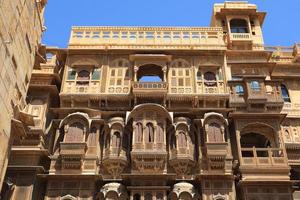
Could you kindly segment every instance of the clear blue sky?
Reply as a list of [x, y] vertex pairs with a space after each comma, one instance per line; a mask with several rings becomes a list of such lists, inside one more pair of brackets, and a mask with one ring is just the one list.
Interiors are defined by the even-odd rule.
[[[120, 26], [209, 26], [213, 4], [225, 1], [221, 0], [130, 0], [49, 0], [47, 5], [45, 14], [47, 30], [43, 39], [43, 43], [51, 46], [66, 47], [68, 42], [71, 26], [80, 25], [85, 26], [96, 25], [101, 26], [105, 25]], [[274, 45], [291, 46], [296, 42], [300, 42], [300, 0], [251, 0], [248, 2], [257, 4], [260, 11], [266, 11], [267, 13], [263, 29], [265, 42], [266, 45]]]

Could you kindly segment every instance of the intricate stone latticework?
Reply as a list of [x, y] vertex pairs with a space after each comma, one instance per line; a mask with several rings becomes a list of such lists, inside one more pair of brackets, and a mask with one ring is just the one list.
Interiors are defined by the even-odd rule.
[[[13, 105], [19, 102], [19, 109], [14, 109], [14, 118], [0, 119], [0, 128], [3, 121], [14, 135], [5, 183], [2, 188], [1, 199], [24, 200], [153, 200], [266, 200], [297, 200], [300, 190], [300, 81], [300, 47], [298, 43], [291, 47], [264, 47], [261, 28], [266, 14], [258, 11], [254, 4], [233, 1], [214, 5], [211, 27], [72, 27], [69, 45], [66, 49], [42, 46], [37, 48], [35, 65], [30, 80], [26, 103], [23, 98], [26, 86], [22, 86], [14, 76], [7, 81], [9, 85], [15, 78], [18, 86], [12, 90]], [[9, 48], [1, 43], [1, 38], [5, 36], [0, 29], [0, 47]], [[2, 75], [8, 74], [10, 68], [5, 66]], [[37, 1], [40, 10], [45, 2]], [[21, 62], [14, 56], [12, 64]], [[18, 75], [22, 68], [17, 67]]]

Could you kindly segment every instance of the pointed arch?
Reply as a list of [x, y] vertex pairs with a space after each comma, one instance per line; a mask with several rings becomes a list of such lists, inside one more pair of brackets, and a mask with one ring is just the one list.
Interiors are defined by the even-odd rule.
[[145, 129], [145, 142], [148, 143], [153, 143], [154, 141], [154, 127], [152, 123], [147, 123]]

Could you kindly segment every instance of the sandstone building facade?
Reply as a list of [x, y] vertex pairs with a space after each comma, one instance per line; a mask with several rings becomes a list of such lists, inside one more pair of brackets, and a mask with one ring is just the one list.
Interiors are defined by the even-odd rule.
[[3, 179], [5, 175], [8, 160], [11, 138], [16, 137], [22, 137], [26, 134], [23, 128], [31, 121], [25, 121], [24, 115], [28, 114], [23, 112], [26, 105], [26, 96], [29, 83], [34, 65], [38, 67], [39, 63], [43, 61], [42, 56], [39, 55], [42, 31], [44, 31], [44, 21], [43, 16], [46, 0], [1, 0], [0, 3], [0, 110], [1, 108], [0, 120], [0, 188], [2, 185]]
[[200, 200], [299, 200], [300, 129], [300, 45], [296, 44], [292, 47], [265, 47], [261, 30], [266, 13], [258, 11], [256, 5], [240, 2], [226, 2], [221, 4], [215, 4], [210, 27], [73, 27], [67, 50], [48, 46], [43, 57], [48, 61], [33, 69], [26, 103], [24, 121], [29, 121], [32, 115], [34, 124], [28, 125], [24, 124], [26, 135], [13, 140], [8, 168], [6, 176], [11, 181], [1, 190], [5, 199], [84, 200], [100, 199], [145, 200], [189, 199]]

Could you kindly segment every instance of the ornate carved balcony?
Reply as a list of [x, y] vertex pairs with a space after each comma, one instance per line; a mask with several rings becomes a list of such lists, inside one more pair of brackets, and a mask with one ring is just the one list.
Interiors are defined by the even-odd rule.
[[228, 143], [227, 142], [213, 143], [207, 143], [209, 142], [206, 143], [207, 155], [209, 157], [214, 157], [225, 158], [228, 153], [227, 150]]
[[189, 27], [191, 28], [183, 27], [73, 27], [69, 43], [69, 48], [80, 48], [84, 47], [88, 48], [107, 49], [149, 49], [175, 49], [189, 49], [193, 48], [194, 50], [201, 49], [225, 49], [225, 44], [223, 38], [223, 33], [222, 28], [214, 27]]
[[131, 153], [131, 158], [134, 164], [135, 168], [141, 172], [150, 173], [164, 172], [165, 166], [167, 158], [167, 154], [164, 143], [136, 143], [135, 145], [134, 143]]
[[[273, 180], [273, 176], [275, 176], [279, 179], [289, 180], [289, 171], [290, 169], [288, 165], [288, 161], [286, 153], [283, 148], [258, 148], [252, 147], [254, 148], [241, 148], [240, 168], [239, 168], [245, 179], [257, 179], [256, 175], [260, 174], [263, 179], [268, 179]], [[272, 176], [269, 175], [272, 174]]]
[[105, 149], [104, 151], [103, 160], [103, 164], [110, 173], [114, 178], [118, 177], [122, 172], [127, 164], [127, 160], [126, 151], [122, 149], [118, 148], [112, 148], [108, 149]]
[[178, 175], [184, 176], [184, 175], [188, 174], [189, 171], [191, 167], [195, 165], [195, 161], [193, 153], [194, 152], [190, 152], [190, 150], [186, 148], [179, 148], [177, 149], [173, 149], [170, 151], [169, 160], [170, 164], [174, 169]]
[[206, 154], [208, 163], [207, 169], [210, 171], [214, 171], [216, 170], [221, 171], [219, 170], [224, 171], [225, 169], [225, 173], [231, 173], [232, 165], [231, 166], [232, 161], [230, 160], [226, 160], [228, 156], [230, 154], [227, 149], [228, 149], [228, 143], [226, 142], [207, 142], [205, 143], [206, 149]]
[[96, 94], [100, 92], [100, 85], [99, 81], [91, 82], [85, 85], [80, 85], [76, 84], [76, 81], [66, 81], [62, 90], [62, 93], [65, 94]]
[[[233, 80], [235, 81], [230, 81], [228, 82], [230, 87], [231, 92], [230, 93], [230, 98], [229, 102], [231, 107], [246, 107], [252, 104], [252, 108], [254, 109], [265, 108], [265, 106], [276, 107], [282, 108], [284, 102], [283, 101], [280, 90], [280, 83], [277, 81], [265, 80], [262, 84], [261, 82], [260, 86], [261, 87], [256, 90], [248, 86], [249, 82], [245, 80]], [[247, 85], [247, 87], [244, 86]]]
[[79, 143], [73, 143], [61, 142], [60, 145], [60, 154], [62, 158], [62, 164], [63, 168], [68, 169], [80, 169], [82, 165], [83, 159], [85, 155], [87, 149], [87, 145], [85, 142]]
[[163, 96], [167, 94], [168, 90], [168, 84], [165, 82], [134, 82], [132, 86], [133, 90], [133, 94], [137, 96]]
[[223, 94], [228, 94], [225, 86], [224, 81], [204, 81], [200, 82], [197, 82], [198, 93], [201, 94], [212, 95], [216, 95], [220, 94], [225, 95]]
[[194, 157], [192, 152], [191, 152], [186, 148], [181, 148], [177, 149], [172, 149], [170, 152], [170, 158], [168, 159], [173, 160], [189, 160], [194, 161]]

